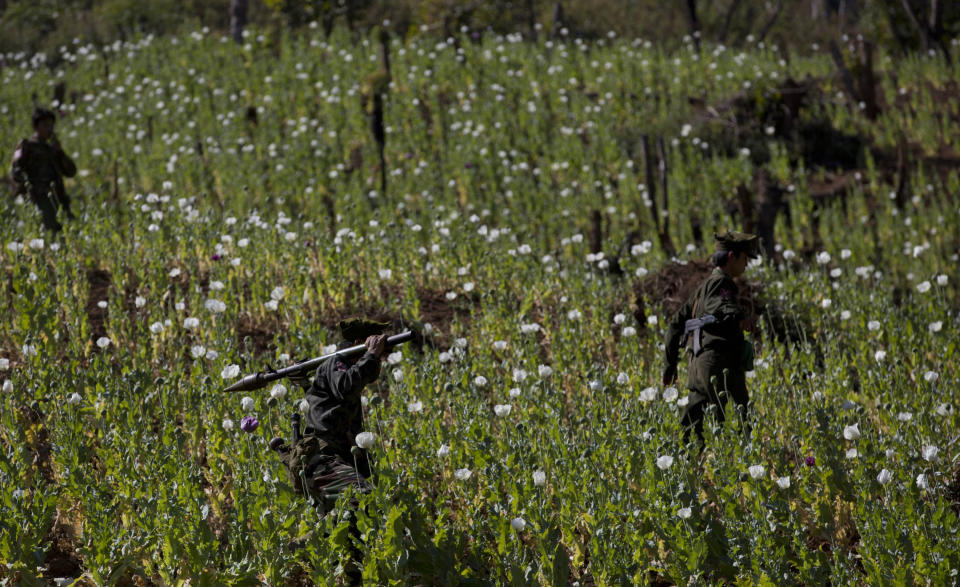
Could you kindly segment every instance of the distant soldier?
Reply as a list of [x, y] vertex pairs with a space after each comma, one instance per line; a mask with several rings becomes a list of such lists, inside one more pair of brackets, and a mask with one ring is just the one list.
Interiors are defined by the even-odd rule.
[[685, 342], [691, 355], [688, 371], [689, 402], [682, 413], [681, 422], [685, 430], [684, 437], [687, 441], [692, 428], [702, 441], [704, 412], [710, 406], [716, 406], [719, 422], [725, 420], [726, 397], [731, 397], [743, 416], [749, 399], [745, 381], [745, 372], [752, 369], [753, 348], [744, 338], [743, 329], [749, 326], [746, 315], [738, 302], [738, 288], [733, 280], [744, 273], [750, 258], [759, 256], [757, 237], [751, 234], [729, 231], [715, 236], [716, 250], [712, 258], [715, 268], [712, 273], [675, 315], [668, 328], [665, 339], [665, 367], [662, 377], [663, 385], [671, 385], [676, 381], [679, 352]]
[[35, 132], [32, 137], [23, 139], [17, 144], [11, 165], [11, 175], [17, 195], [27, 193], [41, 213], [44, 226], [51, 231], [58, 232], [63, 228], [57, 220], [57, 208], [62, 205], [69, 220], [75, 218], [70, 208], [70, 199], [65, 189], [63, 178], [76, 176], [77, 166], [63, 150], [54, 132], [56, 117], [52, 111], [42, 108], [36, 108], [32, 116], [32, 124]]

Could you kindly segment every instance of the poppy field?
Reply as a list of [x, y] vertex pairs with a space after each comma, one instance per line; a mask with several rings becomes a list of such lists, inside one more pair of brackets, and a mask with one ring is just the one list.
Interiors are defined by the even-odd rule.
[[[77, 215], [58, 236], [44, 231], [33, 203], [0, 185], [0, 386], [0, 582], [7, 584], [343, 584], [350, 542], [361, 554], [367, 584], [957, 584], [960, 570], [958, 434], [960, 185], [960, 88], [943, 55], [874, 54], [876, 109], [847, 86], [827, 48], [728, 47], [679, 39], [674, 48], [618, 37], [527, 41], [518, 35], [361, 37], [309, 28], [297, 35], [249, 30], [243, 45], [205, 30], [96, 47], [77, 42], [49, 55], [3, 54], [0, 74], [0, 155], [7, 166], [17, 140], [28, 135], [35, 102], [58, 111], [56, 134], [81, 171], [67, 183]], [[241, 376], [332, 351], [339, 319], [361, 314], [420, 332], [417, 342], [394, 349], [363, 397], [365, 430], [358, 456], [372, 462], [374, 492], [323, 517], [293, 490], [268, 441], [286, 436], [304, 392], [288, 380], [240, 395], [221, 391]], [[713, 232], [769, 226], [768, 251], [742, 278], [757, 323], [748, 419], [707, 427], [704, 449], [684, 446], [678, 415], [688, 391], [660, 385], [664, 329], [713, 251]], [[850, 38], [838, 48], [855, 74], [858, 39]], [[287, 545], [312, 531], [302, 549]]]

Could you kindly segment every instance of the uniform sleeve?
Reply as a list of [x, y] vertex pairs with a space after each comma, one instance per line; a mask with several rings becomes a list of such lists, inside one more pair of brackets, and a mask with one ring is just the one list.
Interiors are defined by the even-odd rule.
[[67, 155], [65, 151], [61, 150], [57, 152], [57, 166], [60, 172], [63, 177], [72, 178], [77, 174], [77, 167], [71, 158]]
[[26, 158], [26, 150], [24, 145], [24, 141], [21, 140], [16, 146], [11, 163], [10, 170], [10, 174], [11, 178], [15, 184], [17, 193], [20, 193], [24, 191], [28, 179], [25, 168]]
[[665, 370], [672, 370], [678, 363], [682, 337], [684, 333], [685, 324], [687, 320], [691, 319], [694, 295], [678, 310], [669, 324], [665, 337], [665, 347], [664, 356]]
[[351, 396], [357, 395], [364, 386], [378, 378], [381, 364], [380, 359], [370, 352], [366, 352], [356, 363], [342, 370], [338, 370], [336, 366], [337, 361], [331, 361], [329, 377], [331, 391], [337, 398], [342, 400]]

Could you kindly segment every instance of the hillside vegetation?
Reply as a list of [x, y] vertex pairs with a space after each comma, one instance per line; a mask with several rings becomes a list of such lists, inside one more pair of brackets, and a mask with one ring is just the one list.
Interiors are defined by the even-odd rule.
[[[334, 343], [337, 319], [362, 313], [423, 332], [423, 342], [397, 349], [364, 399], [376, 488], [358, 513], [365, 580], [372, 584], [717, 584], [954, 584], [960, 567], [957, 391], [960, 103], [955, 73], [939, 53], [903, 58], [876, 48], [870, 69], [855, 36], [839, 47], [846, 77], [824, 46], [804, 58], [758, 42], [743, 50], [682, 41], [675, 52], [628, 38], [526, 42], [516, 35], [448, 39], [331, 36], [309, 27], [296, 35], [251, 29], [244, 45], [202, 31], [95, 47], [73, 43], [50, 55], [15, 55], [0, 73], [0, 155], [8, 162], [36, 101], [59, 111], [57, 134], [81, 170], [68, 184], [79, 216], [57, 238], [43, 232], [33, 204], [6, 194], [0, 201], [0, 305], [7, 313], [0, 334], [0, 577], [15, 583], [79, 577], [81, 584], [331, 584], [343, 581], [349, 509], [322, 518], [293, 491], [267, 441], [288, 432], [303, 393], [289, 382], [243, 397], [221, 392], [240, 375], [318, 355]], [[727, 228], [765, 231], [766, 256], [746, 273], [743, 289], [758, 319], [756, 368], [750, 378], [752, 435], [744, 440], [739, 421], [708, 431], [703, 454], [683, 448], [677, 414], [687, 391], [659, 386], [663, 328], [712, 253], [712, 234]], [[287, 550], [288, 541], [314, 528], [320, 529], [300, 551]], [[259, 429], [241, 432], [238, 421], [253, 414]]]

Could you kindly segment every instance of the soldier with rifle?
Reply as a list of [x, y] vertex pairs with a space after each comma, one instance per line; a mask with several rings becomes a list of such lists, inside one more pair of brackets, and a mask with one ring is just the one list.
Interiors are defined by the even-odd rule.
[[40, 212], [45, 228], [55, 233], [61, 230], [62, 226], [57, 219], [57, 211], [59, 207], [63, 208], [67, 218], [74, 219], [75, 217], [70, 208], [71, 201], [65, 189], [63, 178], [73, 177], [77, 172], [76, 165], [63, 149], [54, 131], [56, 116], [52, 111], [44, 108], [36, 108], [32, 116], [33, 136], [21, 140], [16, 146], [10, 170], [16, 194], [28, 194]]
[[743, 329], [752, 326], [738, 302], [738, 287], [733, 280], [744, 273], [750, 258], [759, 256], [757, 236], [751, 234], [729, 231], [715, 236], [716, 250], [713, 256], [715, 268], [706, 280], [677, 312], [670, 323], [665, 338], [665, 367], [662, 377], [662, 384], [671, 386], [676, 380], [680, 348], [686, 344], [690, 353], [687, 386], [691, 393], [681, 417], [685, 441], [689, 439], [691, 428], [703, 442], [703, 418], [708, 407], [714, 407], [719, 421], [724, 422], [728, 396], [733, 399], [737, 411], [744, 418], [748, 401], [745, 372], [752, 369], [753, 347], [744, 337]]

